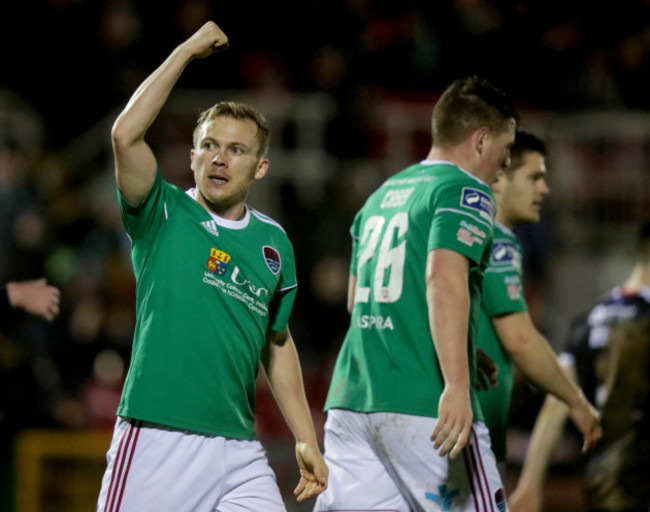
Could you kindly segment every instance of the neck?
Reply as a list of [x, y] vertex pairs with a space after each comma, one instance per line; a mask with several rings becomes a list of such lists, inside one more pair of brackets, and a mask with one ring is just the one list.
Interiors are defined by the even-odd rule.
[[434, 146], [431, 148], [427, 156], [427, 160], [442, 160], [451, 162], [484, 182], [489, 183], [492, 177], [490, 172], [481, 169], [478, 164], [475, 158], [472, 158], [472, 153], [467, 149], [466, 144], [451, 148], [446, 148]]
[[243, 219], [246, 213], [245, 198], [241, 201], [227, 204], [210, 202], [197, 190], [196, 197], [197, 202], [208, 211], [224, 219], [232, 221], [237, 221]]
[[496, 222], [497, 222], [506, 227], [512, 231], [515, 227], [515, 223], [502, 213], [503, 209], [497, 200], [497, 207]]
[[632, 271], [632, 272], [622, 286], [624, 290], [636, 292], [640, 290], [641, 287], [646, 286], [650, 286], [650, 266], [641, 264], [637, 264]]

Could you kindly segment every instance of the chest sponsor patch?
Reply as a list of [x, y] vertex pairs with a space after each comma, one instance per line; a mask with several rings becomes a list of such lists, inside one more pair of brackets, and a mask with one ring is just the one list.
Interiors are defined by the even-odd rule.
[[207, 266], [210, 271], [216, 275], [224, 275], [228, 267], [228, 264], [231, 258], [228, 254], [215, 248], [211, 248], [210, 256], [207, 262]]
[[494, 216], [495, 209], [493, 200], [488, 194], [478, 189], [470, 187], [463, 187], [460, 203], [462, 207], [476, 211], [483, 218], [492, 223]]
[[281, 268], [281, 260], [278, 251], [273, 248], [269, 246], [263, 246], [263, 256], [268, 267], [274, 275], [277, 275]]

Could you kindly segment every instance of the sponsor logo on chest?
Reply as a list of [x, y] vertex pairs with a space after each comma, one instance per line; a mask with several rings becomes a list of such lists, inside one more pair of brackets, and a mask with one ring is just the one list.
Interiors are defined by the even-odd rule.
[[[203, 282], [218, 289], [226, 295], [245, 304], [250, 310], [265, 318], [268, 314], [268, 304], [271, 293], [268, 289], [256, 282], [250, 276], [246, 276], [242, 270], [232, 259], [231, 255], [223, 251], [213, 247], [210, 251], [206, 264], [207, 270], [204, 274]], [[275, 275], [281, 270], [281, 262], [279, 252], [270, 246], [264, 246], [261, 252], [268, 269]]]

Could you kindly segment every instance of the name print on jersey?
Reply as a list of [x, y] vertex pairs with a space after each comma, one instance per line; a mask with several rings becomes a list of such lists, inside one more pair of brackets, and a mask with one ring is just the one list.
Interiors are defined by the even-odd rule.
[[267, 304], [269, 297], [269, 290], [263, 287], [258, 286], [244, 276], [236, 264], [233, 270], [230, 274], [229, 280], [221, 279], [215, 276], [223, 276], [228, 268], [231, 257], [226, 253], [215, 248], [211, 248], [207, 266], [210, 272], [204, 272], [203, 282], [215, 287], [230, 297], [243, 303], [252, 311], [263, 317], [268, 316], [268, 309]]
[[394, 208], [402, 206], [405, 204], [409, 197], [415, 189], [414, 187], [406, 189], [388, 190], [381, 203], [380, 208]]

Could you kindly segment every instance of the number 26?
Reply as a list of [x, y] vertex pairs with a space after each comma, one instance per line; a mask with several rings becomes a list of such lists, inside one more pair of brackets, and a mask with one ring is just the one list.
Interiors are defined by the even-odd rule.
[[[394, 215], [387, 223], [385, 218], [381, 216], [373, 216], [367, 219], [361, 235], [360, 245], [364, 246], [358, 260], [357, 271], [357, 286], [355, 292], [355, 302], [368, 302], [372, 290], [375, 302], [388, 303], [397, 301], [402, 293], [406, 242], [404, 235], [408, 228], [408, 215], [404, 211]], [[364, 271], [363, 267], [376, 255], [374, 275], [366, 275], [372, 273], [372, 268]]]

